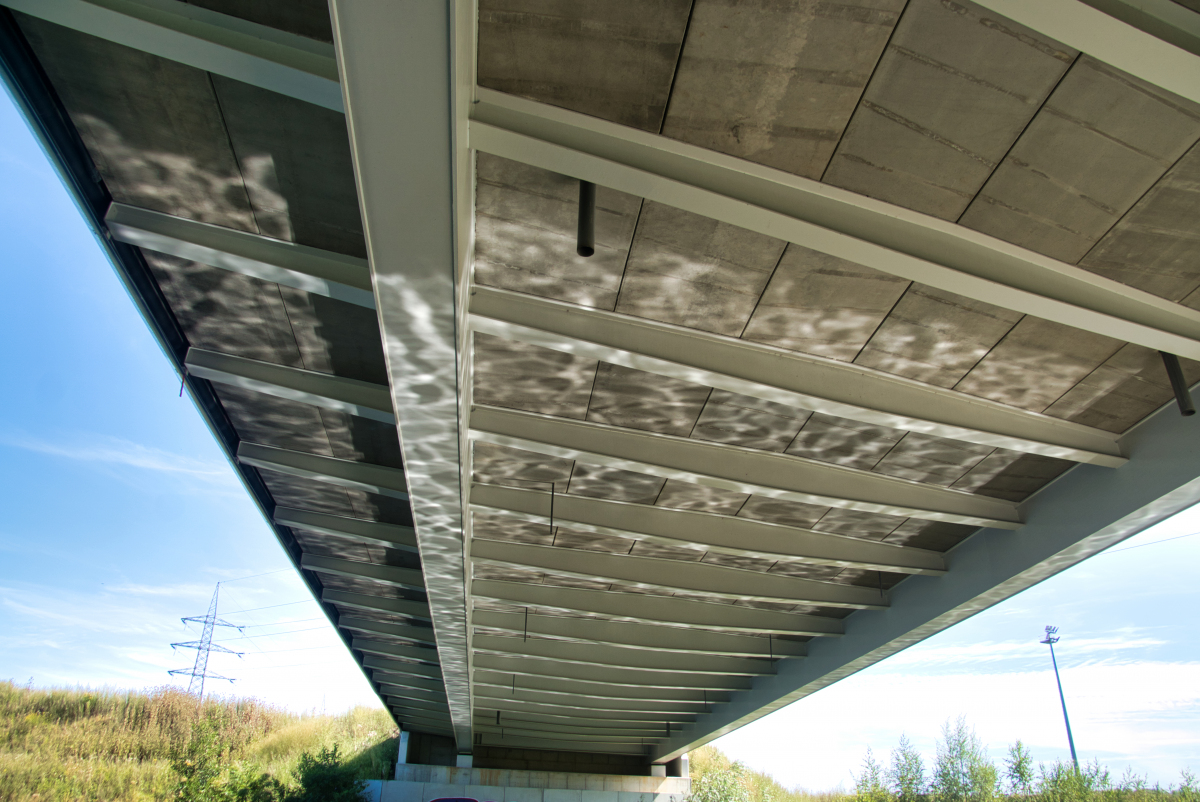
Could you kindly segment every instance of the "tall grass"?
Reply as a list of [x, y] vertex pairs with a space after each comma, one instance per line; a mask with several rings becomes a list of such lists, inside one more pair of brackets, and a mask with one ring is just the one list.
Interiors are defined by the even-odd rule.
[[[839, 791], [812, 792], [804, 789], [787, 789], [768, 774], [751, 770], [735, 762], [714, 746], [704, 746], [689, 753], [689, 772], [693, 786], [693, 801], [706, 802], [712, 797], [712, 802], [849, 802], [850, 797]], [[725, 783], [713, 783], [716, 778], [726, 779]]]
[[215, 724], [223, 749], [235, 763], [252, 764], [287, 782], [302, 753], [337, 746], [362, 780], [389, 777], [398, 750], [395, 726], [385, 711], [357, 708], [339, 716], [298, 715], [249, 699], [208, 698], [201, 707], [194, 696], [166, 686], [145, 692], [75, 689], [36, 689], [0, 681], [0, 802], [63, 800], [94, 800], [108, 802], [138, 802], [168, 798], [175, 779], [168, 762], [172, 751], [183, 748], [191, 735], [193, 723], [201, 716]]

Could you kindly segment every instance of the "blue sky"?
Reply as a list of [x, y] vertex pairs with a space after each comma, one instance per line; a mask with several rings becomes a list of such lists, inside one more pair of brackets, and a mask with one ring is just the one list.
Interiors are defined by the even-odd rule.
[[[216, 582], [223, 580], [220, 613], [248, 629], [218, 635], [245, 656], [214, 656], [211, 669], [238, 679], [235, 686], [216, 682], [216, 691], [250, 695], [297, 710], [337, 710], [378, 701], [295, 574], [189, 399], [178, 397], [179, 381], [7, 96], [0, 103], [0, 237], [5, 253], [5, 292], [0, 294], [0, 474], [4, 513], [0, 520], [0, 677], [38, 685], [84, 685], [141, 688], [177, 682], [166, 670], [189, 665], [195, 653], [168, 646], [198, 636], [178, 619], [205, 613]], [[963, 714], [999, 759], [1008, 744], [1021, 737], [1040, 761], [1067, 757], [1065, 736], [1046, 647], [1038, 644], [1045, 623], [1061, 626], [1060, 663], [1080, 759], [1098, 758], [1118, 775], [1127, 767], [1169, 785], [1186, 765], [1200, 770], [1200, 646], [1196, 644], [1200, 539], [1200, 511], [1191, 510], [950, 630], [716, 742], [723, 750], [787, 784], [819, 789], [849, 785], [867, 747], [884, 758], [903, 732], [930, 757], [944, 721]]]

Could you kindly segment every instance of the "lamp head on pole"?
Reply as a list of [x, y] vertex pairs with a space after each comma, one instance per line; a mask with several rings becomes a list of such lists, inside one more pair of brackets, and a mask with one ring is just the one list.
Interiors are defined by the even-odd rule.
[[1055, 636], [1059, 628], [1053, 626], [1046, 626], [1045, 628], [1046, 638], [1039, 642], [1043, 644], [1049, 644], [1051, 645], [1058, 642], [1060, 638]]

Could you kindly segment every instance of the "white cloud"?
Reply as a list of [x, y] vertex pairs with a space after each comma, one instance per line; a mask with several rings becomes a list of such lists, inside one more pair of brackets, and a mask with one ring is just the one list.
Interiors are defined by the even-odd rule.
[[199, 481], [210, 487], [225, 487], [231, 490], [240, 488], [231, 468], [223, 461], [197, 459], [115, 437], [92, 435], [75, 436], [69, 443], [52, 442], [21, 435], [0, 436], [0, 441], [9, 446], [33, 452], [83, 462], [151, 471]]

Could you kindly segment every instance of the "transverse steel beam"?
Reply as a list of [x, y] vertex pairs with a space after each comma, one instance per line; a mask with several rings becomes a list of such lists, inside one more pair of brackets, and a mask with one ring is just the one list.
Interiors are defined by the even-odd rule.
[[272, 517], [275, 524], [318, 533], [347, 538], [400, 551], [417, 553], [416, 536], [411, 527], [332, 515], [285, 507], [276, 507]]
[[981, 526], [1019, 529], [1021, 519], [1014, 503], [789, 455], [489, 406], [477, 405], [471, 410], [470, 435], [475, 440], [573, 460], [737, 492], [874, 513]]
[[[969, 298], [1193, 359], [1200, 359], [1200, 312], [958, 225], [731, 156], [534, 101], [480, 88], [470, 124], [471, 145], [479, 150], [659, 202]], [[994, 7], [1038, 7], [1042, 0], [990, 0]], [[1055, 0], [1044, 5], [1068, 5], [1106, 16], [1073, 0]], [[1200, 83], [1172, 78], [1170, 85], [1179, 88]], [[1193, 58], [1186, 74], [1197, 72]], [[1171, 48], [1146, 36], [1160, 48]], [[1165, 82], [1168, 71], [1157, 71]], [[1184, 96], [1199, 94], [1192, 88]]]
[[[664, 545], [697, 547], [714, 553], [743, 557], [798, 560], [815, 564], [908, 574], [944, 575], [946, 559], [937, 552], [730, 516], [563, 494], [556, 496], [554, 504], [554, 525], [581, 532], [621, 537]], [[549, 494], [530, 489], [478, 484], [472, 486], [472, 508], [508, 516], [527, 522], [547, 523], [550, 511]]]
[[667, 702], [643, 700], [628, 700], [612, 698], [603, 699], [569, 694], [537, 691], [526, 688], [511, 689], [503, 686], [475, 685], [476, 700], [503, 700], [558, 705], [566, 705], [588, 709], [613, 710], [625, 710], [656, 714], [689, 714], [709, 712], [709, 706], [702, 703], [688, 702]]
[[476, 712], [474, 722], [476, 727], [494, 726], [497, 718], [496, 713], [500, 712], [500, 726], [510, 725], [551, 733], [610, 734], [633, 735], [646, 738], [657, 738], [663, 733], [663, 724], [655, 723], [589, 720], [573, 722], [563, 721], [561, 717], [526, 712], [516, 713], [509, 711], [487, 711], [481, 710]]
[[106, 214], [106, 223], [113, 238], [142, 248], [171, 255], [364, 307], [374, 309], [375, 303], [367, 260], [191, 220], [114, 202]]
[[327, 557], [304, 553], [301, 559], [301, 568], [315, 572], [351, 578], [365, 579], [387, 585], [412, 590], [424, 591], [424, 579], [421, 570]]
[[2, 0], [3, 5], [45, 20], [157, 56], [283, 94], [339, 112], [343, 109], [336, 59], [332, 47], [325, 43], [174, 0]]
[[536, 615], [476, 609], [471, 617], [474, 626], [516, 633], [594, 643], [602, 643], [627, 647], [692, 654], [719, 654], [758, 658], [801, 657], [806, 653], [805, 643], [801, 642], [686, 628], [589, 618]]
[[512, 691], [519, 687], [549, 693], [565, 694], [580, 698], [640, 700], [654, 702], [700, 702], [706, 704], [718, 704], [730, 700], [728, 693], [706, 690], [619, 686], [591, 682], [527, 675], [518, 676], [478, 668], [473, 675], [476, 686], [491, 686]]
[[774, 673], [774, 664], [769, 660], [711, 655], [700, 656], [617, 647], [604, 644], [590, 644], [537, 638], [507, 637], [475, 634], [471, 644], [476, 653], [485, 652], [584, 665], [611, 666], [627, 669], [703, 674], [754, 676]]
[[519, 605], [575, 612], [599, 614], [622, 620], [766, 634], [783, 634], [813, 636], [837, 636], [843, 633], [843, 623], [837, 619], [819, 616], [704, 602], [668, 597], [478, 579], [472, 582], [472, 594], [477, 598], [487, 598]]
[[386, 635], [403, 639], [419, 644], [432, 646], [436, 645], [433, 628], [429, 627], [421, 627], [404, 624], [377, 621], [349, 616], [341, 616], [338, 620], [338, 627], [352, 631], [378, 635]]
[[1068, 460], [1118, 467], [1126, 462], [1117, 445], [1117, 435], [1094, 428], [923, 383], [846, 362], [809, 355], [746, 340], [494, 288], [478, 286], [472, 288], [470, 325], [475, 331], [783, 404], [865, 423]]
[[696, 718], [695, 714], [689, 713], [644, 712], [593, 708], [573, 705], [568, 701], [557, 704], [527, 701], [489, 698], [478, 698], [476, 708], [482, 710], [494, 710], [518, 712], [525, 711], [572, 719], [588, 719], [602, 721], [616, 721], [638, 723], [661, 723], [665, 726], [668, 722], [672, 724], [693, 722]]
[[887, 600], [878, 589], [807, 579], [698, 562], [602, 553], [595, 551], [490, 540], [475, 538], [470, 545], [473, 562], [543, 570], [556, 575], [589, 580], [609, 580], [728, 599], [734, 601], [746, 600], [796, 604], [805, 603], [838, 607], [880, 609], [887, 606]]
[[392, 598], [328, 589], [321, 592], [323, 602], [353, 609], [388, 613], [404, 618], [426, 622], [431, 620], [427, 602]]
[[187, 351], [185, 366], [189, 374], [215, 382], [358, 416], [394, 425], [395, 417], [391, 410], [390, 394], [387, 387], [368, 382], [200, 349], [192, 347]]
[[242, 441], [238, 447], [237, 458], [240, 463], [301, 478], [313, 479], [343, 487], [374, 493], [406, 501], [408, 497], [405, 471], [397, 468], [295, 451]]
[[442, 677], [439, 666], [422, 663], [416, 663], [384, 657], [370, 651], [364, 651], [363, 666], [376, 671], [406, 676], [422, 678], [441, 681]]
[[439, 663], [438, 654], [436, 649], [365, 639], [353, 638], [351, 648], [369, 654], [378, 655], [389, 658], [398, 658], [406, 660], [414, 660], [435, 665]]
[[475, 667], [510, 674], [549, 677], [640, 688], [650, 687], [684, 689], [703, 689], [723, 692], [748, 689], [751, 685], [751, 678], [743, 675], [665, 672], [609, 667], [578, 663], [564, 663], [487, 653], [475, 653], [473, 663]]

